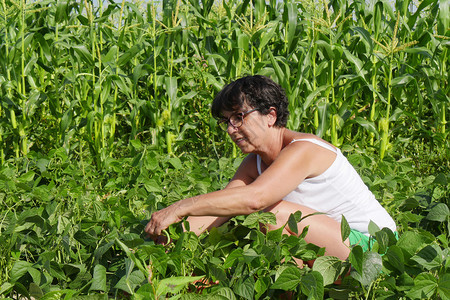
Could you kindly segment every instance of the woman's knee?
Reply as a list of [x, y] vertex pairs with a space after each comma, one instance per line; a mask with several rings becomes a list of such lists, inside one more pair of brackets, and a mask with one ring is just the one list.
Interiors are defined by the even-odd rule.
[[[348, 245], [348, 241], [342, 242], [339, 222], [331, 218], [325, 214], [320, 214], [309, 216], [307, 216], [318, 212], [307, 207], [285, 201], [281, 201], [264, 210], [266, 211], [274, 213], [278, 224], [268, 226], [268, 230], [274, 230], [283, 226], [287, 223], [289, 216], [299, 210], [304, 218], [297, 225], [297, 232], [302, 232], [308, 225], [308, 232], [305, 239], [308, 243], [312, 243], [327, 249], [327, 255], [332, 255], [344, 259], [348, 256], [349, 250]], [[287, 226], [285, 229], [285, 233], [293, 235], [294, 233]]]
[[285, 225], [289, 219], [290, 215], [298, 211], [302, 212], [302, 216], [311, 215], [309, 214], [317, 213], [317, 211], [307, 207], [297, 204], [282, 200], [269, 207], [263, 211], [272, 213], [275, 215], [277, 224], [271, 226], [276, 229], [281, 227]]

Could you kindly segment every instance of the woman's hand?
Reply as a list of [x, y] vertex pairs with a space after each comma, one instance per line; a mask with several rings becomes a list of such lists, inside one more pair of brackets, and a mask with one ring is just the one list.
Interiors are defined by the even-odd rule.
[[158, 211], [152, 214], [151, 218], [145, 228], [145, 232], [153, 239], [161, 235], [162, 231], [171, 225], [171, 224], [176, 223], [182, 220], [183, 216], [179, 216], [177, 213], [178, 209], [178, 202], [168, 207]]

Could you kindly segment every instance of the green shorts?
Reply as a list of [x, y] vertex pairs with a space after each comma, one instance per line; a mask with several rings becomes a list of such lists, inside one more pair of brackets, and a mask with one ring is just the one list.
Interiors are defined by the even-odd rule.
[[368, 251], [369, 249], [369, 243], [371, 248], [372, 247], [374, 242], [374, 239], [370, 239], [369, 237], [357, 230], [353, 229], [351, 229], [349, 236], [349, 242], [351, 246], [357, 245], [361, 246], [364, 252]]
[[[349, 242], [351, 246], [357, 245], [361, 246], [364, 252], [365, 252], [372, 248], [373, 245], [376, 241], [374, 237], [370, 238], [364, 234], [357, 230], [353, 229], [351, 229], [349, 237]], [[394, 234], [397, 238], [398, 240], [398, 234], [395, 230]]]

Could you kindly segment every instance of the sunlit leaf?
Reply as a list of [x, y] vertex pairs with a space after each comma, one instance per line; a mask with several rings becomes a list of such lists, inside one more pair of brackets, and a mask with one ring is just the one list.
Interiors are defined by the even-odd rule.
[[450, 274], [447, 273], [445, 274], [440, 275], [438, 282], [438, 292], [442, 300], [443, 299], [450, 299]]
[[156, 291], [157, 295], [162, 296], [164, 296], [168, 294], [168, 293], [175, 294], [179, 292], [184, 288], [185, 288], [188, 283], [191, 283], [204, 277], [200, 276], [190, 276], [182, 277], [184, 276], [179, 276], [177, 277], [165, 278], [159, 282]]
[[363, 252], [364, 254], [362, 247], [359, 245], [357, 245], [352, 248], [350, 253], [349, 256], [349, 260], [353, 268], [360, 274], [362, 274], [363, 270]]
[[351, 230], [349, 225], [344, 215], [342, 215], [341, 222], [341, 236], [343, 243], [349, 237]]
[[254, 298], [254, 290], [255, 282], [252, 276], [248, 277], [243, 280], [239, 280], [236, 285], [233, 289], [237, 295], [241, 296], [245, 299], [249, 299], [250, 300]]
[[363, 286], [368, 286], [379, 276], [382, 269], [382, 263], [381, 256], [377, 253], [371, 251], [367, 251], [363, 254], [362, 267], [362, 273], [355, 272], [351, 272], [351, 276], [360, 282]]
[[342, 262], [339, 258], [331, 256], [321, 256], [316, 259], [313, 265], [312, 271], [316, 271], [322, 275], [323, 279], [323, 285], [325, 286], [334, 283], [337, 279], [340, 274], [342, 266]]
[[298, 234], [298, 222], [296, 220], [295, 216], [292, 214], [291, 214], [288, 219], [287, 223], [289, 228], [294, 234]]
[[100, 291], [107, 292], [107, 287], [106, 268], [102, 265], [99, 264], [94, 267], [93, 280], [89, 290], [96, 290]]
[[426, 217], [426, 219], [433, 221], [442, 222], [444, 222], [450, 215], [450, 211], [448, 207], [445, 203], [438, 203], [430, 210]]
[[365, 29], [361, 27], [354, 27], [352, 29], [359, 33], [363, 38], [365, 42], [369, 47], [370, 52], [374, 51], [373, 50], [373, 42], [371, 38], [370, 33]]
[[315, 271], [313, 271], [309, 273], [302, 277], [301, 284], [301, 288], [302, 292], [308, 296], [308, 299], [315, 299], [319, 300], [324, 298], [324, 284], [322, 276], [319, 272]]
[[428, 273], [420, 273], [414, 280], [414, 286], [405, 294], [412, 299], [424, 299], [431, 298], [436, 292], [438, 286], [437, 279], [432, 275]]
[[380, 231], [380, 229], [377, 224], [376, 224], [372, 221], [370, 221], [369, 224], [368, 228], [369, 232], [369, 233], [371, 236], [375, 236], [376, 232]]
[[286, 291], [291, 290], [295, 290], [298, 285], [302, 281], [301, 272], [297, 267], [292, 266], [285, 269], [271, 286], [272, 289], [281, 289]]
[[379, 133], [374, 123], [365, 119], [360, 117], [357, 117], [356, 116], [355, 121], [364, 128], [371, 133], [373, 133], [377, 138], [379, 137]]
[[33, 266], [32, 265], [30, 262], [24, 261], [19, 261], [15, 262], [12, 269], [10, 273], [10, 282], [14, 283], [15, 282], [21, 277], [27, 273], [29, 267]]
[[62, 289], [64, 290], [52, 291], [47, 293], [41, 298], [39, 299], [48, 300], [58, 300], [63, 298], [63, 296], [67, 297], [67, 299], [70, 299], [72, 295], [76, 293], [76, 291], [67, 289]]
[[428, 245], [423, 248], [415, 255], [411, 258], [411, 259], [415, 261], [427, 270], [431, 270], [437, 268], [441, 266], [443, 262], [442, 251], [438, 245], [434, 244], [430, 245]]
[[230, 288], [226, 287], [222, 287], [218, 289], [213, 293], [214, 298], [215, 297], [218, 297], [218, 299], [225, 300], [232, 300], [236, 299], [236, 297], [232, 290]]
[[403, 253], [400, 248], [395, 245], [389, 247], [385, 255], [385, 256], [387, 260], [388, 264], [398, 271], [398, 272], [403, 273], [405, 269], [405, 263]]
[[83, 45], [75, 45], [71, 48], [74, 49], [77, 54], [84, 60], [86, 64], [91, 65], [93, 64], [93, 61], [92, 56], [88, 49]]
[[13, 290], [11, 289], [15, 286], [12, 283], [6, 282], [5, 283], [4, 282], [0, 288], [0, 295], [4, 295], [2, 294], [9, 292], [7, 291]]
[[126, 292], [130, 294], [134, 294], [134, 290], [139, 286], [142, 285], [147, 278], [144, 275], [140, 270], [136, 270], [127, 275], [123, 275], [114, 287], [115, 289], [119, 289]]

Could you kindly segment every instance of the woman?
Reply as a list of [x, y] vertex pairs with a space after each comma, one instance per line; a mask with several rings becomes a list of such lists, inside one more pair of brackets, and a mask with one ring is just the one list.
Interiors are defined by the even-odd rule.
[[[191, 230], [198, 234], [213, 227], [219, 226], [233, 216], [245, 215], [262, 210], [272, 212], [276, 215], [278, 225], [268, 229], [278, 228], [286, 223], [290, 214], [300, 210], [304, 216], [316, 212], [326, 213], [307, 217], [298, 224], [298, 233], [306, 226], [310, 226], [305, 240], [326, 249], [326, 254], [345, 260], [350, 252], [349, 245], [367, 239], [369, 222], [373, 220], [380, 228], [387, 227], [394, 231], [396, 227], [394, 221], [376, 199], [347, 160], [337, 148], [314, 135], [291, 131], [285, 127], [289, 113], [287, 97], [281, 87], [267, 77], [259, 76], [248, 76], [235, 81], [226, 86], [216, 97], [212, 105], [212, 115], [218, 119], [218, 124], [226, 130], [233, 141], [243, 153], [248, 153], [230, 182], [225, 189], [179, 201], [168, 207], [154, 213], [145, 229], [150, 236], [157, 236], [171, 224], [180, 221], [187, 215]], [[340, 230], [341, 215], [344, 215], [352, 230], [349, 240], [342, 242]]]

